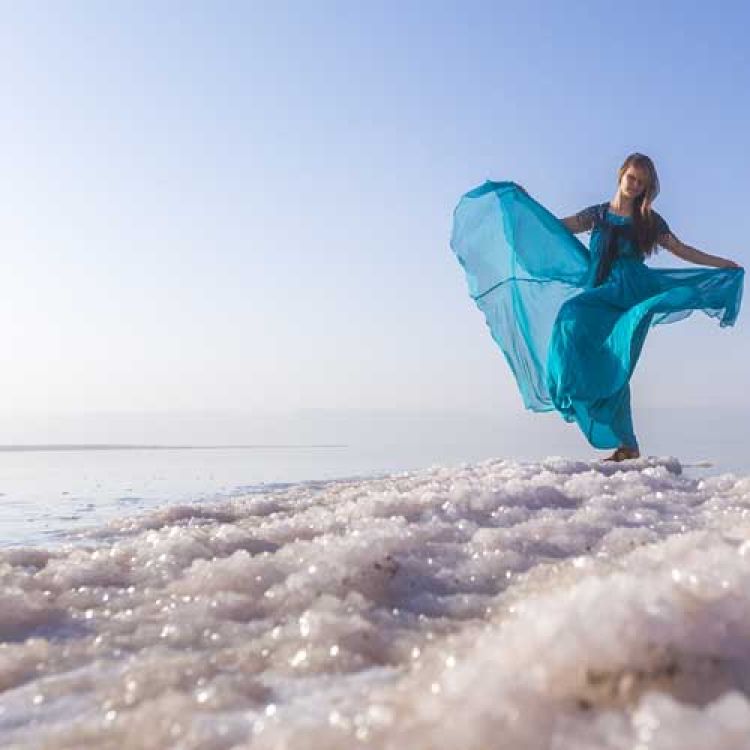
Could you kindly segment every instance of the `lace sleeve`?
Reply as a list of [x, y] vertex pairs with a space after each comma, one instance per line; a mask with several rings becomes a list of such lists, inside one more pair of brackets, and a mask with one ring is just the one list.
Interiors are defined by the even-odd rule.
[[657, 240], [662, 237], [671, 233], [670, 227], [666, 221], [661, 215], [654, 211], [653, 214], [656, 225], [656, 234]]
[[596, 222], [598, 205], [594, 205], [588, 207], [569, 217], [562, 221], [570, 231], [575, 234], [585, 232], [592, 230]]

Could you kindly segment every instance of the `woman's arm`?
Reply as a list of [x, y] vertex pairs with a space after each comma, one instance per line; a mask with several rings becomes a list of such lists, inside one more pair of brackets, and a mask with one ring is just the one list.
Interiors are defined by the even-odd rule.
[[588, 231], [592, 228], [589, 226], [585, 226], [577, 214], [572, 216], [566, 217], [560, 220], [571, 233], [576, 234]]
[[675, 255], [689, 262], [701, 265], [720, 268], [741, 268], [741, 266], [733, 261], [705, 253], [682, 242], [671, 232], [660, 235], [657, 239], [658, 244], [664, 247]]
[[594, 227], [595, 214], [594, 207], [590, 207], [573, 215], [560, 220], [571, 233], [576, 234], [589, 231]]

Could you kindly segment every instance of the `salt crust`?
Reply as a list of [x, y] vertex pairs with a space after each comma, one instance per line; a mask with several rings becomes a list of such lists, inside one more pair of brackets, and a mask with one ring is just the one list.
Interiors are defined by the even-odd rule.
[[438, 467], [381, 478], [301, 484], [212, 506], [171, 508], [119, 521], [54, 550], [23, 548], [0, 550], [0, 746], [11, 749], [50, 748], [233, 750], [244, 748], [514, 748], [679, 750], [750, 747], [750, 478], [727, 474], [698, 480], [684, 477], [676, 459], [643, 459], [618, 465], [553, 457], [537, 464], [495, 460], [454, 468]]

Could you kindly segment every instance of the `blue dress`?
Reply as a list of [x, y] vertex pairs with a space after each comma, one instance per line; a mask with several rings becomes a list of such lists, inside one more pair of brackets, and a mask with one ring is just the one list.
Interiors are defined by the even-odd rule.
[[[593, 227], [588, 249], [553, 215], [513, 182], [488, 182], [463, 196], [455, 210], [451, 246], [466, 274], [470, 294], [482, 312], [493, 337], [511, 367], [526, 407], [535, 411], [557, 410], [566, 421], [576, 422], [591, 445], [603, 449], [638, 445], [632, 422], [629, 383], [650, 326], [684, 319], [696, 309], [719, 319], [720, 327], [734, 325], [741, 303], [745, 270], [709, 268], [653, 269], [645, 264], [628, 229], [631, 219], [607, 211], [608, 203], [590, 207], [577, 215]], [[657, 213], [660, 234], [670, 230]], [[609, 255], [604, 251], [612, 241]]]

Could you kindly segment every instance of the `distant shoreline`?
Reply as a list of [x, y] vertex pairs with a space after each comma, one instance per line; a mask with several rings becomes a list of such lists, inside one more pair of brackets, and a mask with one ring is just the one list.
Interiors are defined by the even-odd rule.
[[212, 450], [231, 449], [254, 450], [279, 449], [317, 449], [348, 448], [347, 444], [238, 444], [216, 445], [160, 445], [138, 444], [28, 444], [26, 445], [0, 445], [0, 453], [17, 452], [51, 452], [74, 451], [116, 451], [149, 450], [153, 451], [166, 450]]

